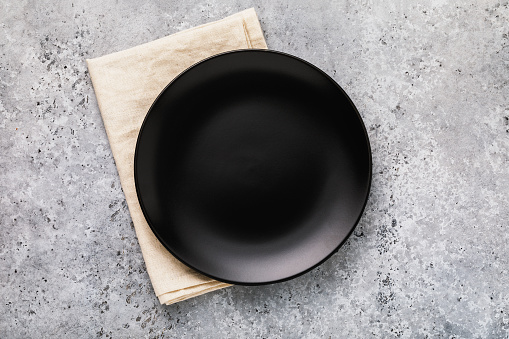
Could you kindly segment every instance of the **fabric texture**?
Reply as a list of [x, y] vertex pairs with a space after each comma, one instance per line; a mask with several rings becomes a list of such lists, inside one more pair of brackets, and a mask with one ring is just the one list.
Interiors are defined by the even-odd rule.
[[134, 178], [134, 156], [137, 137], [142, 123], [152, 103], [169, 82], [183, 71], [197, 62], [213, 55], [232, 50], [252, 48], [263, 49], [267, 48], [255, 10], [251, 8], [218, 21], [202, 25], [144, 44], [125, 50], [93, 59], [88, 59], [87, 64], [102, 117], [125, 196], [150, 278], [155, 292], [161, 303], [167, 305], [225, 287], [229, 285], [204, 276], [187, 267], [171, 255], [156, 238], [144, 218], [136, 193]]

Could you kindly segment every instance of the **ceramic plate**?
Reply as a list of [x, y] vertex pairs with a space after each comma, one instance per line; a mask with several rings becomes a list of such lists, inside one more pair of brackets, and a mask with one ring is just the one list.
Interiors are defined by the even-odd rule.
[[147, 221], [157, 238], [180, 261], [203, 274], [224, 282], [249, 285], [272, 283], [295, 277], [317, 266], [333, 254], [351, 234], [361, 216], [370, 190], [372, 165], [369, 141], [363, 122], [354, 104], [336, 82], [316, 67], [294, 56], [267, 50], [241, 50], [218, 55], [199, 62], [182, 73], [165, 88], [150, 108], [139, 134], [135, 154], [135, 179], [138, 198]]

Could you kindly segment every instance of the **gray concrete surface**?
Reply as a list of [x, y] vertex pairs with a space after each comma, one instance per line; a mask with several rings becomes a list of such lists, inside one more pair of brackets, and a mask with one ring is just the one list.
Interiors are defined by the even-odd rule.
[[[167, 338], [358, 338], [381, 337], [422, 338], [509, 338], [509, 206], [509, 9], [507, 1], [450, 2], [446, 1], [287, 1], [278, 0], [102, 1], [1, 1], [0, 12], [0, 338]], [[170, 306], [159, 306], [148, 278], [127, 209], [84, 59], [104, 55], [232, 14], [248, 7], [256, 7], [269, 47], [302, 57], [326, 71], [347, 91], [361, 112], [371, 139], [374, 167], [372, 192], [362, 221], [347, 244], [322, 266], [294, 280], [265, 287], [233, 287]]]

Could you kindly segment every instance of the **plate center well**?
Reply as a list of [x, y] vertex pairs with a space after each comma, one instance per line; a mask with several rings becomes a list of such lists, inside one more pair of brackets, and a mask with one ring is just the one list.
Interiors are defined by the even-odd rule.
[[267, 99], [254, 102], [244, 102], [222, 107], [221, 111], [212, 113], [215, 117], [192, 134], [186, 150], [178, 160], [176, 177], [180, 180], [173, 183], [174, 187], [168, 189], [174, 202], [172, 214], [180, 216], [175, 219], [184, 222], [192, 217], [194, 230], [200, 233], [200, 228], [212, 228], [222, 236], [244, 242], [264, 242], [293, 231], [311, 213], [323, 187], [326, 170], [323, 166], [324, 146], [307, 120], [298, 112], [299, 108], [289, 103], [282, 109]]

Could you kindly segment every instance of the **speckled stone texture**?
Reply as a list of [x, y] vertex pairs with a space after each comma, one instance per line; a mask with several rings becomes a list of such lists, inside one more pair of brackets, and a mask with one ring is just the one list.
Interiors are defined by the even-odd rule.
[[[358, 338], [381, 337], [424, 338], [509, 338], [509, 332], [509, 82], [509, 6], [507, 1], [450, 2], [446, 1], [287, 1], [278, 0], [102, 1], [3, 1], [0, 5], [0, 315], [0, 338], [129, 338], [299, 338]], [[170, 306], [160, 306], [153, 292], [137, 242], [84, 60], [117, 51], [226, 16], [251, 6], [256, 8], [270, 48], [303, 57], [328, 73], [349, 93], [366, 123], [373, 151], [373, 185], [367, 208], [355, 232], [343, 248], [322, 266], [292, 281], [264, 287], [231, 287]]]

